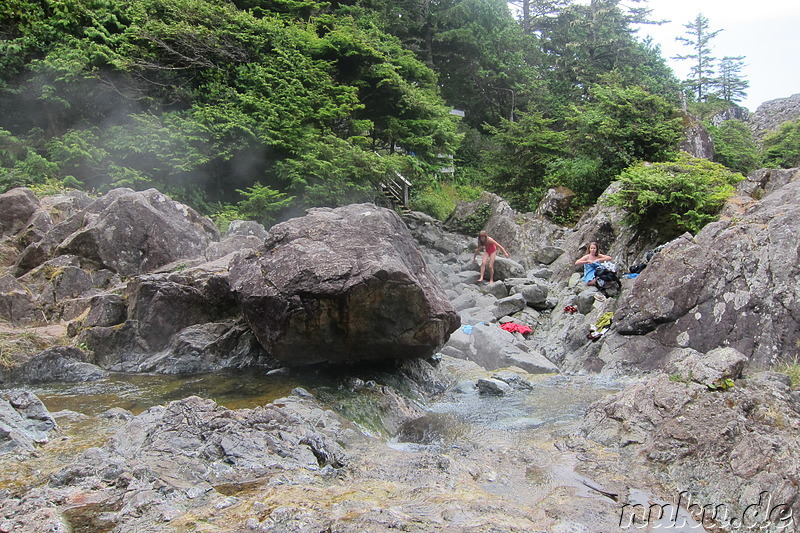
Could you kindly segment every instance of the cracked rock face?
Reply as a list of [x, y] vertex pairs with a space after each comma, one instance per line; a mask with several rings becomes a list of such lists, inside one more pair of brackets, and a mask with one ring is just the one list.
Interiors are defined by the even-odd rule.
[[220, 238], [212, 223], [187, 206], [174, 201], [154, 189], [138, 192], [117, 189], [87, 207], [86, 212], [98, 214], [86, 217], [87, 223], [58, 246], [59, 252], [72, 253], [94, 260], [111, 268], [120, 275], [128, 276], [150, 271], [178, 259], [201, 256], [209, 243]]
[[709, 224], [694, 238], [687, 234], [657, 255], [630, 290], [624, 293], [615, 317], [620, 336], [600, 357], [635, 362], [646, 353], [650, 366], [657, 367], [673, 348], [690, 348], [702, 352], [721, 346], [729, 346], [749, 356], [751, 364], [766, 366], [781, 358], [789, 359], [798, 354], [797, 338], [800, 331], [800, 247], [797, 236], [800, 232], [800, 181], [793, 181], [774, 191], [738, 218]]
[[231, 266], [230, 283], [238, 298], [244, 316], [259, 341], [270, 355], [291, 365], [379, 359], [429, 357], [460, 324], [460, 320], [434, 275], [429, 270], [410, 232], [394, 212], [368, 204], [357, 204], [335, 209], [311, 209], [307, 216], [290, 220], [272, 227], [263, 246], [251, 253], [238, 256]]

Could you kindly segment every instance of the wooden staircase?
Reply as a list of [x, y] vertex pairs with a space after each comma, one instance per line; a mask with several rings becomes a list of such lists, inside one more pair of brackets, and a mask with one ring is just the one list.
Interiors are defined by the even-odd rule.
[[409, 202], [409, 190], [411, 183], [403, 176], [399, 172], [394, 172], [394, 176], [386, 179], [380, 183], [381, 190], [389, 205], [399, 208], [402, 213], [406, 214], [411, 212], [408, 206]]

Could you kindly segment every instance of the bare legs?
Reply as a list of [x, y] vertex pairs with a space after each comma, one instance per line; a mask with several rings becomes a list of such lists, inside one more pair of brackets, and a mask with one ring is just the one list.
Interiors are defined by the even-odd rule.
[[496, 256], [496, 251], [490, 255], [484, 252], [481, 263], [480, 272], [480, 277], [478, 283], [484, 281], [484, 277], [485, 271], [488, 266], [490, 280], [488, 281], [493, 284], [494, 264]]

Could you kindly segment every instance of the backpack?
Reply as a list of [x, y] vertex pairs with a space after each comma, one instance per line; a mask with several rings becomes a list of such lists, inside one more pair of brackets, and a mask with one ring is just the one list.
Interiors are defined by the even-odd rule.
[[612, 265], [612, 267], [600, 265], [595, 271], [596, 287], [607, 295], [615, 295], [621, 287], [620, 281]]

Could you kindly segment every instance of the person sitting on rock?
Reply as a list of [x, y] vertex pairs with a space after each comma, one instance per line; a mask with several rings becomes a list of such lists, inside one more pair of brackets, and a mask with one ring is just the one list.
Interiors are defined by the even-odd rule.
[[488, 267], [489, 275], [489, 282], [493, 284], [494, 269], [494, 265], [498, 247], [504, 253], [506, 257], [510, 257], [508, 253], [502, 245], [492, 238], [488, 236], [486, 231], [480, 231], [478, 238], [478, 245], [473, 256], [473, 263], [479, 252], [483, 249], [483, 255], [480, 270], [480, 277], [478, 280], [479, 283], [484, 281], [485, 271]]
[[587, 254], [576, 260], [575, 265], [584, 265], [584, 274], [582, 281], [587, 283], [589, 285], [595, 285], [595, 272], [601, 261], [612, 261], [611, 256], [600, 253], [597, 242], [590, 242], [587, 248]]

